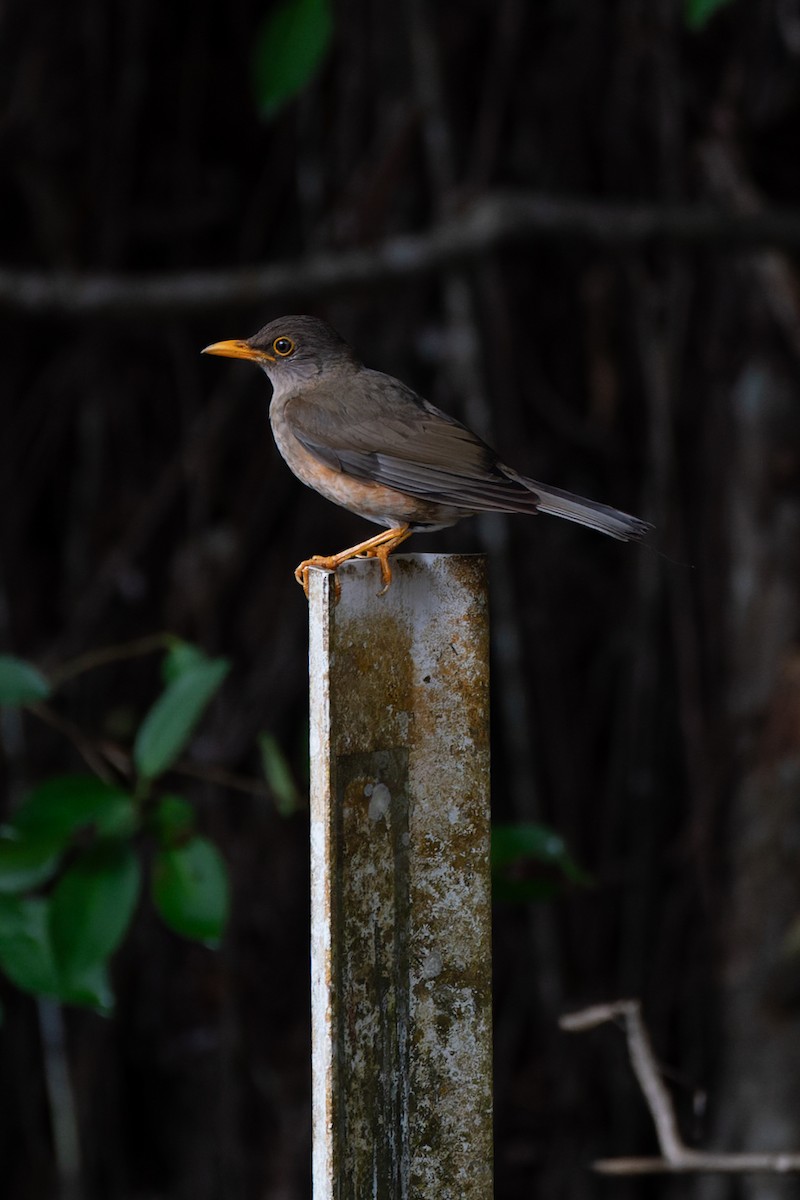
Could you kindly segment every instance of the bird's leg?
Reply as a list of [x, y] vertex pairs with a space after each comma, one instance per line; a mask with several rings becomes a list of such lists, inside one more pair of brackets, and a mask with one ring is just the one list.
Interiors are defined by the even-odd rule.
[[367, 540], [334, 555], [327, 556], [315, 555], [299, 564], [295, 571], [295, 577], [308, 597], [308, 572], [310, 567], [318, 567], [322, 569], [335, 572], [344, 562], [356, 557], [376, 557], [380, 560], [382, 581], [384, 585], [379, 595], [385, 594], [391, 582], [391, 569], [388, 562], [388, 555], [412, 534], [409, 525], [405, 524], [384, 531]]
[[392, 580], [392, 573], [388, 558], [391, 553], [410, 536], [412, 531], [407, 527], [396, 530], [388, 531], [397, 534], [395, 538], [365, 552], [366, 556], [379, 558], [383, 586], [377, 595], [382, 596], [387, 592]]

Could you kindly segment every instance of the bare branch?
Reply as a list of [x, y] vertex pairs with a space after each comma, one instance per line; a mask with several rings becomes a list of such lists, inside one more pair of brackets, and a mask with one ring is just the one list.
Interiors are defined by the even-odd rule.
[[170, 768], [172, 773], [247, 794], [275, 800], [275, 793], [266, 781], [232, 772], [224, 768], [208, 764], [198, 764], [181, 760]]
[[160, 650], [166, 650], [174, 639], [174, 635], [163, 632], [159, 632], [128, 642], [100, 648], [81, 655], [65, 663], [49, 672], [51, 682], [54, 687], [58, 687], [86, 671], [135, 657], [145, 656]]
[[167, 312], [181, 314], [321, 296], [364, 286], [380, 286], [434, 272], [443, 266], [474, 257], [492, 248], [514, 242], [569, 238], [607, 246], [637, 246], [656, 239], [713, 247], [748, 248], [771, 245], [792, 249], [800, 248], [800, 216], [793, 212], [770, 211], [731, 213], [709, 207], [612, 204], [528, 194], [499, 193], [487, 195], [423, 233], [393, 237], [369, 248], [317, 254], [296, 261], [233, 269], [126, 277], [116, 275], [53, 273], [0, 268], [0, 307], [32, 314], [73, 316], [138, 314], [160, 316]]
[[620, 1017], [624, 1018], [630, 1058], [632, 1066], [654, 1121], [660, 1147], [665, 1158], [671, 1162], [679, 1161], [687, 1151], [680, 1136], [671, 1098], [661, 1078], [648, 1034], [641, 1017], [639, 1000], [623, 1000], [604, 1006], [597, 1006], [562, 1019], [560, 1025], [565, 1030], [577, 1032]]
[[655, 1174], [714, 1173], [738, 1174], [745, 1173], [757, 1173], [782, 1174], [800, 1171], [800, 1154], [734, 1154], [695, 1152], [687, 1149], [680, 1159], [673, 1161], [663, 1158], [625, 1158], [598, 1160], [592, 1165], [598, 1173], [617, 1176]]
[[124, 753], [111, 742], [89, 737], [73, 722], [63, 717], [44, 702], [30, 705], [28, 711], [65, 736], [73, 745], [91, 771], [105, 783], [112, 784], [116, 782], [113, 772], [108, 767], [120, 770], [120, 755]]
[[594, 1164], [594, 1170], [607, 1175], [630, 1175], [697, 1172], [750, 1173], [754, 1172], [779, 1173], [800, 1172], [800, 1154], [790, 1153], [764, 1154], [731, 1154], [694, 1151], [686, 1146], [681, 1138], [671, 1097], [662, 1080], [648, 1033], [641, 1016], [641, 1007], [638, 1000], [622, 1000], [603, 1005], [597, 1005], [562, 1017], [558, 1025], [567, 1032], [584, 1032], [608, 1021], [623, 1019], [631, 1064], [654, 1122], [662, 1158], [623, 1158], [598, 1160]]

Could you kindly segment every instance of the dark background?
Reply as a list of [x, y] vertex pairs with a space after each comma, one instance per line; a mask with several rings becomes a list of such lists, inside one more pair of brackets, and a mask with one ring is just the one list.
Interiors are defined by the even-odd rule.
[[[495, 917], [497, 1199], [692, 1196], [713, 1200], [800, 1196], [798, 1183], [764, 1177], [603, 1182], [590, 1172], [593, 1157], [655, 1152], [654, 1136], [619, 1033], [610, 1027], [575, 1038], [558, 1031], [558, 1014], [587, 1003], [639, 996], [689, 1142], [732, 1151], [800, 1149], [800, 667], [798, 613], [800, 299], [787, 227], [738, 250], [721, 239], [729, 224], [800, 202], [800, 9], [785, 0], [734, 0], [695, 33], [677, 1], [335, 1], [333, 47], [311, 86], [270, 122], [260, 121], [250, 81], [251, 52], [269, 0], [161, 4], [155, 0], [7, 0], [0, 12], [0, 288], [2, 352], [0, 648], [52, 667], [87, 651], [166, 629], [233, 659], [233, 669], [191, 750], [196, 765], [259, 780], [258, 731], [272, 731], [305, 787], [307, 612], [291, 571], [298, 559], [355, 542], [369, 527], [300, 487], [279, 459], [267, 426], [268, 383], [250, 366], [199, 357], [207, 342], [247, 335], [286, 310], [328, 318], [372, 365], [396, 374], [483, 432], [520, 471], [643, 515], [657, 525], [660, 553], [626, 546], [547, 518], [463, 526], [410, 544], [409, 550], [490, 551], [494, 621], [494, 808], [501, 820], [545, 820], [561, 832], [594, 884], [539, 906], [498, 904]], [[166, 933], [145, 902], [114, 970], [119, 1009], [113, 1021], [73, 1009], [63, 1019], [4, 985], [0, 1057], [0, 1175], [7, 1200], [50, 1198], [71, 1165], [53, 1154], [54, 1120], [78, 1122], [83, 1196], [105, 1200], [300, 1200], [310, 1194], [307, 813], [281, 818], [270, 796], [182, 780], [204, 830], [220, 843], [233, 876], [233, 919], [219, 954]], [[440, 230], [507, 189], [554, 202], [527, 234], [398, 276], [381, 267], [377, 249], [395, 235]], [[142, 658], [79, 677], [59, 698], [59, 712], [89, 734], [125, 742], [159, 687], [156, 659]], [[11, 805], [38, 779], [82, 764], [67, 740], [26, 717], [3, 717], [0, 768]], [[247, 293], [235, 274], [223, 300], [201, 279], [142, 293], [135, 278], [291, 262], [290, 284]], [[627, 205], [643, 205], [656, 225], [684, 204], [717, 214], [703, 236], [640, 237]], [[370, 253], [371, 285], [352, 287], [338, 257], [358, 249]], [[327, 284], [304, 283], [304, 262], [325, 251], [333, 258]], [[48, 1098], [65, 1063], [72, 1087], [53, 1105]], [[582, 220], [567, 220], [566, 198], [585, 200]], [[87, 292], [87, 276], [122, 287]]]

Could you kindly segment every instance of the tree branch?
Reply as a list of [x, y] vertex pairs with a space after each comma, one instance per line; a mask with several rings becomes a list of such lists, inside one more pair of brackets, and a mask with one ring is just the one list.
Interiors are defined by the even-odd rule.
[[627, 1175], [698, 1172], [747, 1173], [779, 1173], [800, 1172], [800, 1154], [790, 1153], [762, 1154], [730, 1154], [695, 1151], [685, 1146], [681, 1138], [671, 1097], [662, 1080], [648, 1033], [641, 1016], [639, 1000], [621, 1000], [563, 1016], [558, 1023], [566, 1032], [584, 1032], [606, 1022], [623, 1019], [631, 1064], [654, 1122], [662, 1158], [622, 1158], [599, 1160], [594, 1163], [594, 1170], [609, 1175]]
[[800, 1172], [800, 1154], [734, 1154], [697, 1152], [686, 1149], [679, 1159], [673, 1161], [665, 1158], [621, 1158], [596, 1160], [592, 1166], [600, 1174], [618, 1176], [701, 1173], [747, 1174], [752, 1173], [779, 1174]]
[[435, 272], [442, 266], [469, 259], [501, 244], [549, 239], [583, 240], [597, 245], [623, 247], [659, 240], [717, 248], [800, 247], [800, 214], [787, 211], [732, 213], [707, 207], [615, 204], [520, 193], [489, 194], [423, 233], [395, 236], [369, 248], [318, 253], [296, 261], [243, 268], [123, 277], [117, 275], [50, 273], [0, 267], [0, 307], [39, 316], [142, 315], [189, 314], [215, 309], [308, 298], [367, 286], [376, 287]]

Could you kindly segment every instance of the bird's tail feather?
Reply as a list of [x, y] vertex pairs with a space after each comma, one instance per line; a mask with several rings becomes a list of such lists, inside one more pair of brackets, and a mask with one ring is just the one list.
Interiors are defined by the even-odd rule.
[[517, 478], [537, 496], [539, 511], [552, 514], [593, 529], [618, 540], [627, 541], [642, 540], [652, 531], [652, 525], [636, 517], [610, 507], [549, 486], [544, 486], [535, 481], [521, 477]]

